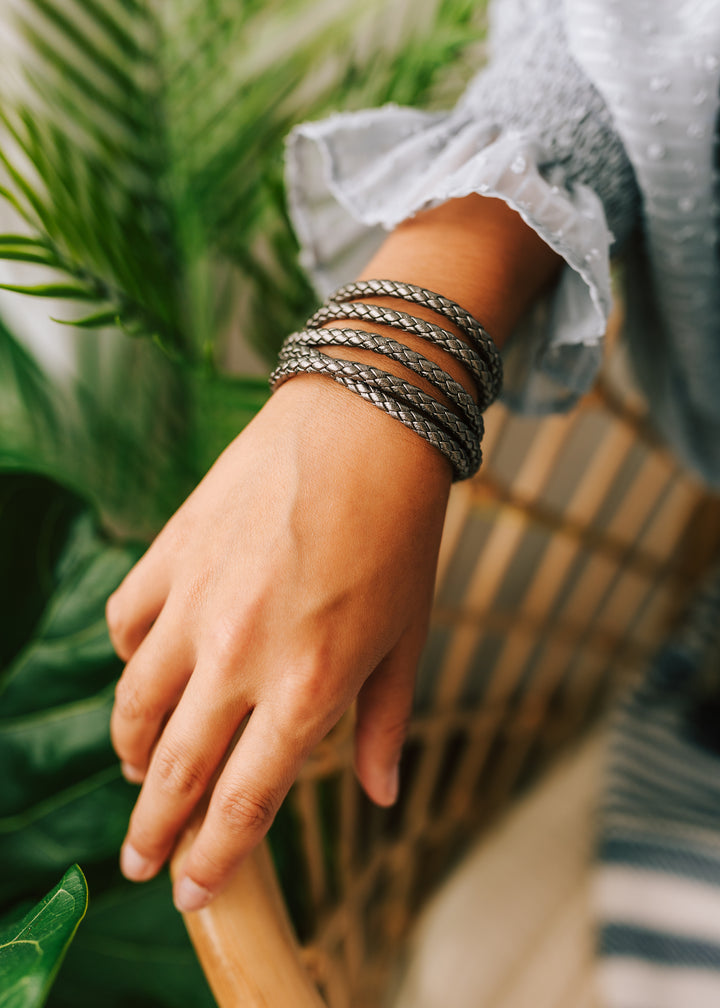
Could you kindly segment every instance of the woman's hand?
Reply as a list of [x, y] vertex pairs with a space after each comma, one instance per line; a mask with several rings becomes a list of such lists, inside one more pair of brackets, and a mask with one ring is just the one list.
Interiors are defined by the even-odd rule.
[[193, 810], [209, 792], [204, 821], [175, 886], [175, 902], [183, 912], [203, 907], [222, 888], [239, 862], [264, 835], [308, 753], [357, 697], [356, 771], [369, 796], [382, 806], [394, 802], [397, 792], [397, 767], [411, 705], [416, 665], [426, 634], [437, 556], [451, 475], [447, 462], [418, 436], [370, 405], [324, 378], [301, 376], [280, 388], [250, 426], [230, 445], [108, 602], [107, 614], [113, 644], [127, 665], [118, 686], [111, 727], [113, 742], [129, 779], [143, 783], [120, 859], [127, 877], [148, 880], [162, 867]]
[[[426, 636], [438, 550], [451, 475], [447, 460], [412, 431], [328, 379], [303, 375], [282, 386], [250, 426], [232, 443], [108, 602], [108, 621], [114, 646], [128, 665], [118, 685], [111, 735], [128, 777], [143, 784], [122, 853], [122, 868], [131, 879], [149, 879], [161, 868], [194, 808], [210, 792], [204, 821], [175, 886], [175, 901], [182, 911], [203, 907], [229, 878], [235, 866], [263, 836], [308, 753], [358, 697], [355, 757], [357, 774], [372, 800], [392, 804], [397, 792], [397, 766], [411, 704], [416, 664]], [[485, 324], [499, 346], [530, 302], [558, 276], [561, 260], [512, 210], [499, 200], [470, 195], [419, 214], [390, 234], [363, 275], [417, 283], [457, 301]], [[407, 340], [467, 383], [468, 377], [453, 359], [417, 338]]]

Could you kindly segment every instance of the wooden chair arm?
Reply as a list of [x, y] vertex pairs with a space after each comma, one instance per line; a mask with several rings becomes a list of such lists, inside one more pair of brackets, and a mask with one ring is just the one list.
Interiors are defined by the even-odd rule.
[[[326, 1008], [305, 968], [285, 909], [267, 844], [263, 842], [241, 866], [229, 887], [207, 907], [197, 912], [184, 915], [184, 921], [209, 984], [220, 1008]], [[191, 828], [184, 835], [172, 859], [171, 873], [175, 878], [195, 834]]]

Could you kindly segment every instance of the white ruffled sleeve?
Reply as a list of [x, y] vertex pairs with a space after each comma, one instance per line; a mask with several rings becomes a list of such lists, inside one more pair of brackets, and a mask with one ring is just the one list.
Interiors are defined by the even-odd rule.
[[301, 246], [302, 261], [323, 297], [362, 270], [388, 231], [421, 210], [474, 192], [506, 201], [567, 263], [555, 288], [520, 326], [505, 349], [505, 399], [514, 407], [537, 413], [566, 408], [591, 385], [599, 364], [611, 298], [609, 264], [611, 245], [630, 231], [637, 212], [637, 195], [631, 168], [600, 97], [567, 51], [557, 0], [521, 0], [526, 17], [532, 7], [531, 27], [514, 34], [506, 29], [513, 3], [503, 0], [505, 23], [497, 26], [501, 44], [487, 68], [473, 80], [455, 109], [448, 113], [430, 113], [391, 105], [301, 125], [288, 137], [287, 180], [290, 211]]

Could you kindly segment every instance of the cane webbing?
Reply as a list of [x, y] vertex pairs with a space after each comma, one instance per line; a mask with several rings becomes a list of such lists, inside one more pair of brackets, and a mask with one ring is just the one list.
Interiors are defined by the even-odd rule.
[[477, 477], [453, 488], [441, 553], [433, 624], [418, 677], [416, 707], [403, 763], [401, 796], [395, 809], [376, 810], [361, 794], [351, 769], [352, 725], [348, 716], [311, 757], [282, 809], [270, 837], [280, 878], [310, 973], [330, 1008], [376, 1008], [382, 1004], [403, 939], [423, 899], [469, 840], [563, 743], [577, 737], [627, 679], [642, 668], [720, 543], [720, 504], [654, 441], [633, 393], [619, 392], [614, 356], [606, 367], [606, 377], [573, 413], [540, 421], [513, 417], [498, 403], [486, 414], [485, 463]]

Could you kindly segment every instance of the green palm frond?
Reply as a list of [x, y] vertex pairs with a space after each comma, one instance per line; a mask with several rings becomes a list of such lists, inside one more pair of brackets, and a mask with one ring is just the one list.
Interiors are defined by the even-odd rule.
[[[483, 33], [477, 3], [460, 0], [246, 0], [24, 0], [0, 13], [8, 22], [13, 10], [21, 47], [19, 84], [4, 82], [0, 96], [0, 197], [11, 208], [18, 225], [0, 236], [1, 288], [48, 299], [51, 316], [76, 327], [83, 381], [62, 406], [61, 445], [44, 443], [41, 454], [59, 479], [62, 466], [92, 492], [114, 528], [137, 527], [154, 529], [211, 460], [206, 445], [222, 448], [222, 439], [238, 430], [266, 396], [252, 380], [228, 383], [221, 378], [225, 340], [240, 333], [271, 360], [284, 336], [310, 313], [315, 296], [297, 261], [297, 250], [284, 203], [282, 160], [285, 136], [297, 120], [390, 100], [429, 104], [449, 101], [447, 66], [461, 66]], [[39, 458], [37, 442], [20, 452]]]
[[[93, 309], [71, 320], [95, 327], [119, 325], [128, 332], [153, 336], [169, 350], [191, 361], [211, 359], [231, 309], [218, 264], [230, 262], [239, 273], [234, 287], [244, 286], [242, 301], [252, 308], [243, 328], [262, 333], [272, 347], [287, 324], [308, 308], [312, 294], [295, 261], [295, 246], [283, 209], [280, 179], [283, 141], [294, 121], [336, 107], [350, 108], [385, 100], [427, 102], [449, 62], [458, 60], [478, 36], [477, 5], [463, 0], [424, 4], [426, 16], [418, 18], [417, 4], [352, 0], [320, 4], [313, 0], [247, 2], [179, 0], [170, 5], [144, 0], [27, 0], [19, 24], [28, 55], [23, 63], [28, 92], [21, 102], [3, 102], [6, 140], [0, 152], [3, 194], [21, 214], [27, 231], [0, 241], [0, 257], [36, 264], [62, 276], [10, 286], [34, 294], [92, 302]], [[274, 298], [269, 321], [266, 294], [272, 289]]]
[[56, 430], [60, 421], [60, 413], [57, 393], [37, 362], [27, 349], [15, 339], [8, 329], [0, 319], [0, 453], [7, 453], [12, 443], [17, 452], [22, 445], [29, 446], [34, 439]]
[[189, 343], [181, 312], [181, 259], [176, 241], [171, 202], [162, 191], [168, 172], [164, 131], [158, 119], [162, 87], [155, 55], [159, 30], [146, 6], [123, 0], [60, 3], [55, 0], [28, 0], [18, 24], [30, 54], [24, 67], [29, 94], [20, 102], [3, 102], [2, 122], [7, 138], [0, 156], [6, 174], [5, 188], [39, 246], [41, 264], [67, 278], [35, 286], [25, 285], [26, 293], [93, 302], [92, 323], [97, 326], [119, 322], [126, 330], [151, 335], [171, 349], [188, 353]]
[[[19, 471], [46, 475], [85, 496], [102, 515], [109, 530], [123, 538], [149, 538], [177, 507], [212, 459], [188, 448], [195, 437], [195, 424], [189, 427], [186, 412], [178, 407], [192, 396], [184, 372], [168, 369], [166, 360], [144, 342], [122, 341], [114, 356], [112, 375], [102, 381], [102, 355], [86, 362], [85, 375], [64, 386], [53, 380], [6, 326], [0, 320], [0, 471]], [[240, 427], [249, 418], [226, 410]]]

